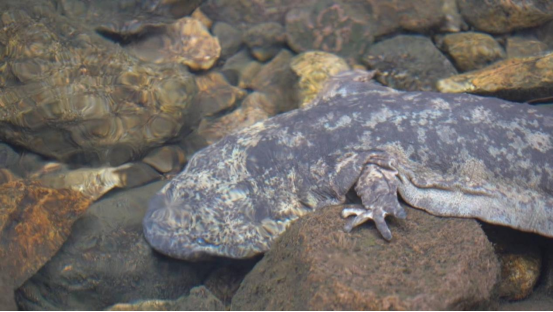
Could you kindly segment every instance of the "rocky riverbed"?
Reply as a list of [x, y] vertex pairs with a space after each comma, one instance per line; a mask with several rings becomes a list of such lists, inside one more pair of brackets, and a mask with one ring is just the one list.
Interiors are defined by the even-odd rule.
[[329, 77], [351, 68], [375, 70], [375, 80], [395, 89], [413, 91], [466, 92], [535, 105], [553, 105], [553, 3], [535, 0], [482, 1], [476, 0], [203, 0], [96, 0], [7, 0], [0, 3], [0, 251], [0, 306], [25, 310], [232, 309], [550, 309], [553, 304], [553, 241], [544, 237], [486, 225], [473, 220], [443, 219], [410, 208], [407, 221], [391, 221], [397, 232], [391, 244], [379, 239], [371, 223], [350, 234], [343, 233], [337, 207], [318, 212], [296, 221], [265, 256], [247, 260], [219, 259], [207, 262], [187, 262], [168, 258], [152, 250], [143, 237], [142, 221], [150, 197], [181, 170], [195, 152], [230, 133], [280, 113], [309, 105]]

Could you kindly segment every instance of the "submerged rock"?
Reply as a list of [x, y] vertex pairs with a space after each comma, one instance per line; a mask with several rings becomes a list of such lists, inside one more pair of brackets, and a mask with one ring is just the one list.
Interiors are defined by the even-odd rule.
[[434, 45], [430, 39], [421, 36], [407, 35], [400, 35], [393, 38], [382, 41], [370, 47], [363, 57], [363, 62], [372, 69], [376, 69], [380, 72], [376, 76], [378, 81], [390, 87], [402, 90], [413, 91], [431, 91], [436, 90], [435, 84], [440, 79], [448, 77], [457, 73], [456, 69], [449, 61]]
[[551, 97], [551, 91], [553, 88], [553, 52], [549, 54], [523, 58], [513, 58], [498, 62], [483, 69], [450, 77], [439, 81], [436, 86], [440, 92], [451, 93], [462, 93], [464, 92], [498, 97], [509, 100], [522, 102]]
[[462, 72], [483, 68], [494, 62], [505, 58], [505, 52], [496, 40], [491, 36], [486, 34], [473, 32], [465, 32], [463, 33], [449, 34], [440, 39], [440, 47], [444, 52], [448, 53], [453, 60], [458, 70]]
[[70, 234], [73, 223], [82, 215], [92, 202], [91, 198], [79, 192], [66, 189], [58, 190], [44, 187], [35, 182], [23, 181], [14, 181], [0, 185], [0, 237], [2, 237], [0, 244], [0, 272], [6, 273], [7, 279], [11, 282], [10, 286], [14, 289], [20, 286], [43, 266], [59, 249]]
[[333, 54], [320, 51], [314, 51], [310, 52], [305, 52], [294, 57], [289, 65], [299, 78], [298, 85], [299, 96], [300, 108], [311, 102], [322, 89], [328, 78], [341, 72], [351, 69], [345, 60]]
[[273, 246], [245, 279], [232, 301], [232, 309], [241, 310], [413, 310], [483, 309], [490, 304], [492, 292], [499, 275], [499, 266], [492, 247], [477, 222], [473, 220], [449, 219], [438, 218], [408, 207], [408, 219], [397, 222], [395, 227], [396, 235], [392, 242], [382, 240], [373, 225], [360, 227], [349, 234], [343, 232], [343, 223], [338, 216], [341, 210], [340, 206], [317, 211], [296, 221]]
[[199, 285], [210, 269], [211, 263], [195, 264], [171, 259], [160, 255], [153, 251], [144, 239], [142, 231], [142, 221], [149, 199], [165, 182], [158, 182], [143, 187], [120, 192], [94, 203], [86, 213], [77, 221], [68, 240], [54, 257], [36, 274], [18, 290], [16, 296], [19, 306], [26, 310], [95, 310], [104, 309], [114, 304], [149, 299], [176, 299], [188, 292], [193, 287]]
[[543, 42], [531, 37], [516, 36], [512, 36], [507, 38], [506, 45], [507, 58], [525, 57], [536, 56], [542, 54], [548, 50], [548, 46]]
[[239, 51], [242, 46], [242, 35], [241, 31], [231, 25], [227, 23], [221, 22], [217, 22], [213, 27], [212, 31], [214, 36], [218, 38], [221, 48], [221, 59], [226, 59], [232, 56]]
[[338, 0], [322, 0], [309, 7], [294, 9], [289, 12], [286, 16], [286, 32], [288, 45], [297, 53], [313, 50], [319, 50], [339, 55], [356, 61], [364, 52], [367, 46], [374, 41], [375, 23], [371, 17], [363, 9]]
[[253, 26], [243, 33], [243, 41], [249, 48], [253, 56], [258, 60], [262, 62], [268, 61], [276, 55], [282, 48], [286, 40], [284, 27], [280, 24], [275, 22], [270, 23], [263, 23]]
[[218, 38], [211, 35], [207, 27], [199, 20], [194, 18], [184, 17], [172, 24], [165, 27], [143, 40], [133, 43], [128, 46], [132, 53], [144, 61], [156, 63], [180, 63], [187, 66], [193, 70], [207, 70], [211, 68], [219, 58], [221, 53], [221, 48]]
[[2, 10], [0, 34], [4, 46], [10, 46], [0, 58], [4, 65], [0, 69], [0, 139], [63, 162], [118, 165], [141, 157], [143, 153], [179, 135], [180, 131], [191, 125], [186, 118], [190, 103], [197, 90], [193, 77], [182, 68], [171, 65], [146, 64], [133, 57], [116, 45], [83, 28], [75, 22], [59, 15], [45, 2], [8, 2], [0, 4]]
[[465, 20], [471, 25], [481, 31], [496, 34], [502, 34], [510, 32], [514, 30], [538, 26], [552, 19], [553, 19], [553, 2], [540, 0], [516, 0], [494, 1], [468, 0], [457, 0], [460, 12]]

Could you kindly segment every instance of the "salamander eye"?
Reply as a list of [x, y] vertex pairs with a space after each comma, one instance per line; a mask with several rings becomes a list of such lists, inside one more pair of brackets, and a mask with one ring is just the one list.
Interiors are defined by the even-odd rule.
[[200, 237], [199, 236], [196, 240], [196, 243], [201, 246], [205, 246], [207, 243], [204, 238]]

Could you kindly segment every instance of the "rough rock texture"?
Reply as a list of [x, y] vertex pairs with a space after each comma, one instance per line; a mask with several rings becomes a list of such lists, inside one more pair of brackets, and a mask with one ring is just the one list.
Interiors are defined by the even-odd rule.
[[76, 219], [84, 213], [91, 203], [91, 198], [79, 192], [64, 189], [60, 190], [45, 188], [34, 182], [20, 181], [16, 181], [0, 185], [0, 260], [0, 272], [5, 272], [9, 280], [13, 282], [12, 289], [19, 287], [42, 267], [60, 248], [71, 232], [71, 226]]
[[144, 64], [121, 49], [92, 32], [82, 28], [77, 22], [60, 16], [45, 2], [35, 2], [28, 4], [24, 1], [5, 1], [0, 4], [2, 11], [0, 34], [0, 47], [5, 51], [0, 58], [4, 65], [0, 68], [0, 139], [29, 149], [37, 153], [65, 161], [99, 164], [106, 163], [117, 165], [139, 157], [148, 150], [173, 138], [189, 125], [187, 115], [192, 97], [197, 92], [193, 77], [182, 68], [172, 65]]
[[409, 209], [407, 221], [394, 223], [395, 239], [389, 243], [381, 239], [373, 225], [363, 226], [349, 234], [343, 232], [343, 223], [339, 218], [341, 207], [337, 206], [318, 211], [295, 222], [285, 233], [245, 279], [232, 301], [232, 309], [241, 310], [436, 310], [482, 309], [490, 303], [493, 288], [499, 275], [499, 266], [492, 247], [477, 222], [470, 220], [436, 218], [418, 210]]
[[155, 31], [144, 39], [130, 44], [128, 47], [132, 53], [142, 60], [155, 63], [181, 63], [193, 70], [207, 70], [211, 68], [219, 58], [221, 53], [221, 48], [218, 38], [211, 35], [208, 28], [198, 19], [188, 17], [184, 17], [173, 23]]
[[249, 48], [253, 56], [258, 60], [262, 62], [265, 62], [269, 60], [279, 53], [286, 41], [286, 37], [284, 28], [281, 24], [274, 22], [269, 23], [262, 23], [254, 26], [245, 31], [243, 35], [243, 41]]
[[551, 97], [551, 91], [553, 88], [553, 52], [549, 54], [523, 58], [513, 58], [498, 62], [488, 67], [476, 71], [454, 76], [441, 80], [437, 83], [437, 87], [440, 92], [453, 93], [460, 93], [464, 92], [498, 97], [509, 100], [522, 102]]
[[189, 295], [183, 296], [175, 300], [152, 300], [142, 301], [132, 304], [117, 304], [110, 307], [106, 310], [117, 311], [153, 311], [151, 310], [160, 311], [225, 311], [225, 307], [222, 302], [218, 299], [204, 286], [199, 286], [191, 289]]
[[309, 7], [295, 9], [290, 11], [286, 16], [286, 33], [288, 45], [297, 53], [314, 50], [319, 50], [336, 54], [355, 61], [364, 53], [366, 48], [374, 39], [374, 35], [375, 29], [374, 22], [370, 15], [365, 12], [362, 7], [350, 5], [341, 1], [329, 0], [322, 0]]
[[19, 306], [26, 310], [92, 310], [103, 309], [113, 304], [142, 299], [176, 299], [201, 282], [207, 274], [210, 264], [193, 264], [164, 257], [154, 252], [144, 239], [141, 222], [149, 199], [165, 182], [159, 182], [146, 186], [115, 194], [92, 205], [88, 211], [76, 222], [70, 237], [57, 254], [35, 275], [18, 290], [16, 295]]
[[152, 29], [153, 28], [162, 27], [173, 22], [177, 19], [190, 14], [201, 4], [202, 0], [183, 0], [179, 1], [169, 0], [127, 0], [123, 1], [103, 0], [96, 0], [92, 1], [84, 0], [52, 0], [58, 12], [72, 19], [77, 19], [91, 27], [111, 37], [125, 38], [131, 36], [139, 35]]
[[458, 72], [449, 61], [434, 45], [430, 39], [421, 36], [405, 35], [399, 35], [399, 36], [379, 42], [370, 47], [363, 57], [363, 61], [370, 69], [378, 69], [377, 80], [386, 85], [396, 89], [412, 91], [431, 91], [436, 90], [435, 84], [440, 79], [454, 75]]
[[221, 49], [221, 56], [220, 58], [224, 60], [230, 57], [240, 50], [242, 46], [242, 34], [238, 29], [227, 23], [221, 22], [217, 22], [213, 27], [212, 32], [214, 36], [218, 38]]
[[534, 38], [525, 37], [521, 36], [513, 36], [507, 38], [506, 45], [507, 58], [525, 57], [534, 56], [542, 54], [548, 50], [547, 44]]
[[457, 1], [460, 12], [465, 20], [472, 26], [481, 31], [496, 34], [501, 34], [510, 32], [514, 30], [538, 26], [552, 19], [553, 19], [553, 2], [546, 0], [515, 0], [493, 1], [469, 0], [459, 0]]
[[319, 51], [314, 51], [310, 52], [305, 52], [294, 57], [289, 65], [299, 78], [297, 86], [298, 92], [298, 99], [301, 108], [311, 102], [322, 89], [329, 78], [341, 72], [351, 69], [345, 60], [337, 56], [330, 53]]
[[466, 32], [460, 33], [449, 34], [440, 39], [440, 49], [450, 55], [459, 71], [468, 71], [483, 68], [494, 62], [505, 58], [505, 52], [496, 40], [491, 36], [486, 34], [473, 32]]
[[217, 268], [213, 270], [204, 282], [205, 287], [209, 289], [226, 307], [230, 308], [231, 300], [239, 288], [243, 280], [261, 258], [259, 257], [255, 257], [251, 259], [241, 260], [233, 260], [226, 263], [218, 263], [216, 266]]
[[5, 277], [3, 273], [0, 276], [0, 310], [3, 311], [13, 310], [18, 310], [17, 306], [15, 302], [12, 281]]

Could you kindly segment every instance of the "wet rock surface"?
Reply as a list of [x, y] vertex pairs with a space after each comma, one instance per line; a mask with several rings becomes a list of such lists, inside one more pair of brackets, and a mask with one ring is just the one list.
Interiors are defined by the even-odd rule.
[[476, 221], [469, 220], [438, 218], [414, 209], [408, 209], [408, 218], [403, 222], [394, 222], [394, 240], [387, 242], [381, 239], [373, 226], [364, 226], [347, 235], [343, 230], [343, 220], [339, 217], [341, 206], [320, 210], [296, 221], [285, 233], [245, 279], [232, 302], [232, 309], [245, 310], [299, 309], [304, 310], [375, 309], [379, 310], [460, 309], [479, 309], [489, 307], [493, 288], [499, 276], [499, 265], [491, 245]]
[[285, 43], [286, 39], [284, 27], [280, 24], [275, 22], [270, 23], [262, 23], [254, 26], [245, 31], [243, 35], [243, 41], [249, 48], [253, 56], [258, 60], [262, 62], [265, 62], [269, 60], [279, 53]]
[[534, 56], [542, 54], [548, 50], [548, 48], [546, 44], [534, 38], [530, 38], [521, 36], [508, 37], [506, 43], [506, 52], [508, 58], [525, 57]]
[[509, 100], [521, 102], [537, 100], [541, 98], [547, 98], [552, 96], [551, 90], [553, 90], [553, 52], [549, 54], [523, 58], [513, 58], [498, 62], [483, 69], [450, 77], [439, 81], [437, 87], [440, 92], [453, 93], [459, 93], [464, 92], [498, 97]]
[[143, 64], [118, 47], [95, 34], [81, 29], [77, 24], [57, 15], [45, 2], [18, 9], [16, 4], [3, 3], [2, 27], [0, 31], [5, 46], [10, 47], [2, 57], [4, 64], [0, 77], [1, 94], [0, 99], [0, 138], [8, 142], [65, 162], [96, 164], [106, 163], [117, 165], [138, 157], [152, 147], [160, 145], [179, 134], [186, 122], [186, 112], [197, 89], [193, 77], [181, 68], [169, 65]]
[[217, 22], [213, 27], [212, 31], [214, 36], [218, 38], [221, 48], [221, 58], [226, 59], [232, 56], [239, 51], [242, 46], [242, 35], [241, 31], [231, 25], [227, 23], [221, 22]]
[[382, 41], [371, 46], [363, 56], [363, 62], [371, 69], [376, 69], [380, 72], [376, 76], [378, 81], [390, 87], [402, 90], [415, 91], [413, 90], [432, 91], [436, 90], [435, 84], [440, 79], [448, 77], [457, 73], [456, 69], [449, 61], [434, 45], [430, 39], [422, 36], [399, 35], [393, 38]]
[[53, 309], [90, 310], [104, 309], [114, 304], [130, 302], [134, 300], [159, 299], [176, 299], [185, 294], [193, 287], [199, 285], [208, 272], [212, 263], [195, 264], [171, 259], [155, 253], [143, 238], [142, 221], [149, 199], [165, 182], [158, 182], [144, 187], [132, 189], [127, 193], [117, 193], [94, 204], [90, 208], [76, 223], [68, 240], [57, 254], [35, 275], [20, 288], [16, 294], [18, 305], [24, 310], [49, 310]]
[[84, 213], [91, 203], [91, 198], [77, 191], [52, 189], [43, 187], [38, 183], [25, 181], [14, 181], [0, 185], [0, 259], [0, 271], [7, 275], [6, 279], [11, 282], [10, 286], [14, 289], [20, 286], [43, 266], [58, 250], [70, 234], [72, 225], [78, 217]]
[[452, 58], [457, 69], [462, 72], [483, 68], [494, 62], [505, 58], [505, 51], [493, 37], [487, 34], [471, 32], [465, 32], [445, 35], [440, 41], [441, 49]]
[[460, 12], [464, 19], [472, 26], [481, 31], [496, 34], [503, 34], [518, 29], [533, 27], [541, 25], [548, 21], [553, 19], [553, 3], [549, 1], [535, 0], [517, 0], [495, 1], [464, 0], [457, 1]]

